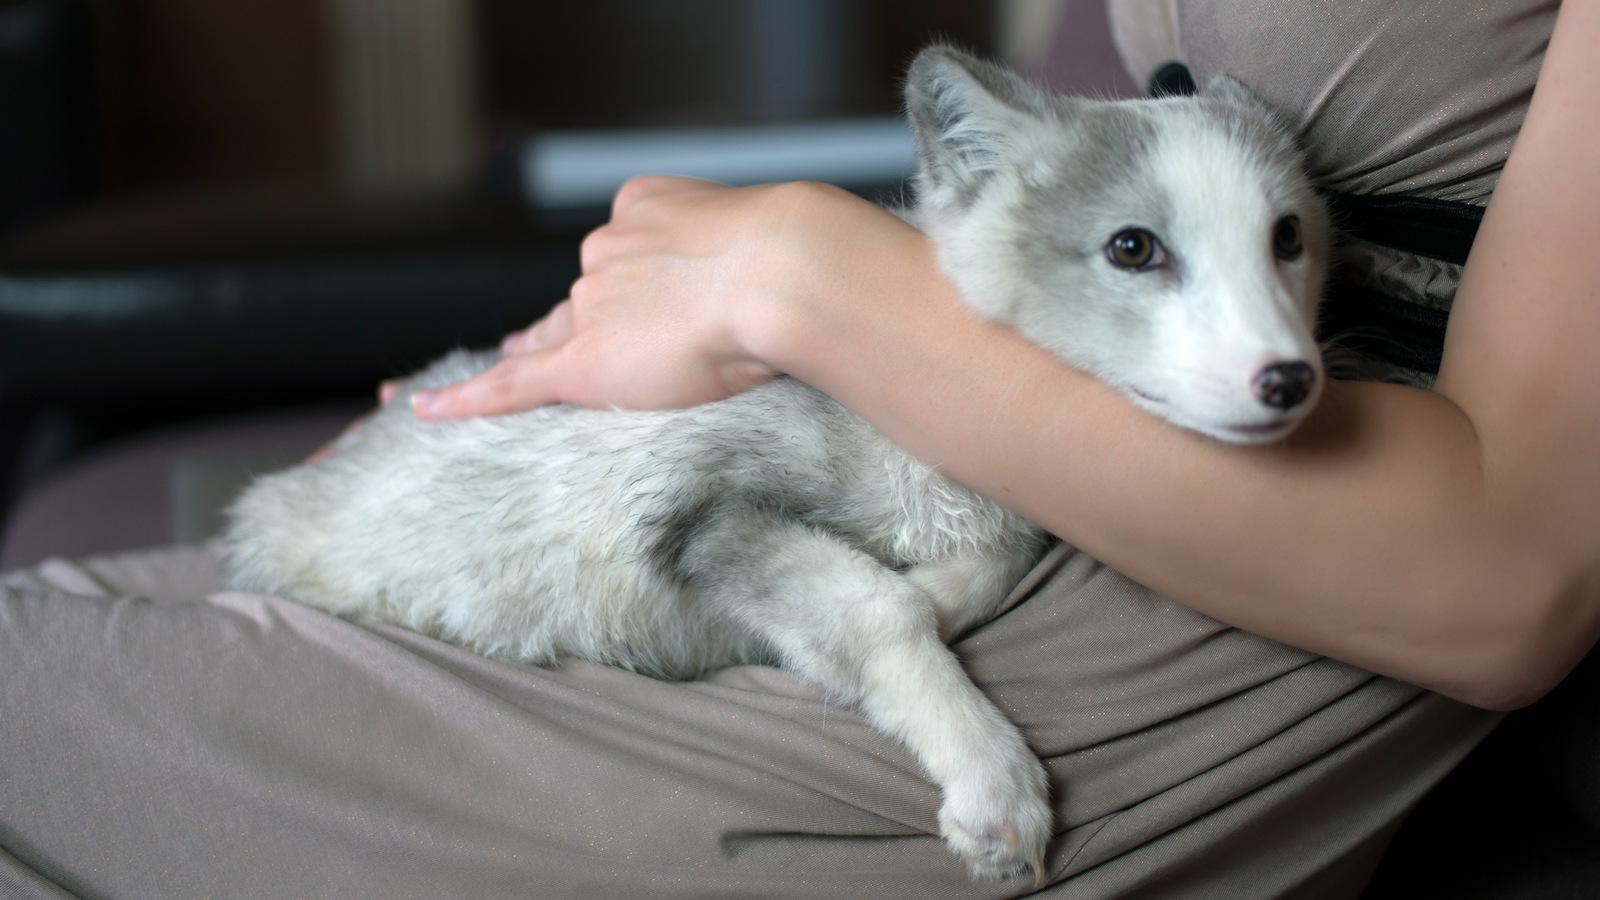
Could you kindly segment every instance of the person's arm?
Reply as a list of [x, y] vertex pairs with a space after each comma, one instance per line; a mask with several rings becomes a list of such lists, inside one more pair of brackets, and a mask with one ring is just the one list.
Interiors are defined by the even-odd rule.
[[671, 406], [713, 398], [778, 370], [796, 375], [837, 398], [912, 452], [1135, 578], [1223, 621], [1489, 707], [1511, 708], [1537, 698], [1575, 665], [1600, 634], [1600, 382], [1588, 359], [1600, 336], [1599, 165], [1588, 151], [1600, 136], [1600, 77], [1587, 49], [1600, 42], [1600, 6], [1589, 2], [1565, 5], [1527, 122], [1486, 217], [1456, 301], [1442, 371], [1434, 392], [1363, 383], [1330, 383], [1317, 413], [1284, 444], [1259, 449], [1224, 445], [1155, 421], [1096, 380], [1063, 366], [1007, 329], [977, 321], [938, 274], [931, 246], [921, 235], [865, 204], [821, 186], [794, 185], [741, 191], [660, 178], [635, 182], [619, 197], [615, 220], [585, 244], [585, 273], [563, 315], [511, 341], [512, 356], [498, 374], [442, 392], [426, 415], [484, 414], [560, 400], [590, 405]]

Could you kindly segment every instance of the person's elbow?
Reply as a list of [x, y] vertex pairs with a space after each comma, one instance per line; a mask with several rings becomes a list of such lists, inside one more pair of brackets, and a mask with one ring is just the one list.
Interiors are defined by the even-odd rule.
[[1499, 600], [1506, 615], [1497, 616], [1474, 659], [1464, 661], [1452, 683], [1440, 691], [1475, 707], [1506, 712], [1530, 705], [1555, 688], [1585, 657], [1600, 634], [1600, 577], [1588, 566], [1545, 565], [1537, 575], [1526, 575], [1520, 590], [1502, 592]]

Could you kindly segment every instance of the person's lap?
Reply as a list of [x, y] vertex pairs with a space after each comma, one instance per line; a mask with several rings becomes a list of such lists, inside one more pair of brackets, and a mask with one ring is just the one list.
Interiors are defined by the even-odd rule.
[[[937, 794], [904, 751], [811, 687], [773, 669], [746, 666], [677, 685], [574, 661], [549, 670], [499, 662], [387, 625], [345, 622], [280, 599], [218, 591], [218, 560], [209, 548], [184, 548], [45, 564], [0, 578], [0, 843], [12, 868], [81, 896], [502, 896], [536, 887], [546, 896], [623, 893], [718, 895], [974, 897], [1028, 893], [1028, 882], [974, 885], [936, 837]], [[1193, 894], [1197, 888], [1285, 891], [1297, 885], [1355, 891], [1397, 816], [1469, 748], [1494, 719], [1436, 696], [1219, 625], [1062, 547], [1018, 589], [1012, 608], [955, 645], [975, 678], [1020, 725], [1051, 771], [1060, 832], [1045, 865], [1061, 896]]]

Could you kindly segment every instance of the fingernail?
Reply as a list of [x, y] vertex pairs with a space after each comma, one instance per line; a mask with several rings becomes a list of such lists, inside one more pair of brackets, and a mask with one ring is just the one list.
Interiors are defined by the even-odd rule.
[[437, 400], [437, 394], [433, 391], [420, 391], [413, 394], [410, 399], [414, 412], [424, 414], [431, 412]]

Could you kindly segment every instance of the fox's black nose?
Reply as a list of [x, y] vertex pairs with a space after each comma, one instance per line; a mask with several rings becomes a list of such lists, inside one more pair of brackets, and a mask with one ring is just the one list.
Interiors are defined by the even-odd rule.
[[1258, 400], [1264, 404], [1287, 412], [1302, 403], [1311, 395], [1317, 376], [1311, 365], [1303, 361], [1271, 364], [1258, 372], [1252, 384], [1254, 393]]

